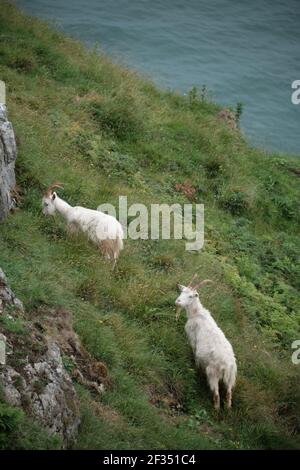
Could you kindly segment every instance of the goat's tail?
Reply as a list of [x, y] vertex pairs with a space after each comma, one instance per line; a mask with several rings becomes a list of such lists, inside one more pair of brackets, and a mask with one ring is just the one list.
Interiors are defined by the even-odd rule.
[[234, 361], [232, 364], [225, 369], [224, 373], [223, 380], [226, 386], [226, 388], [231, 390], [234, 386], [236, 381], [237, 369], [236, 363]]

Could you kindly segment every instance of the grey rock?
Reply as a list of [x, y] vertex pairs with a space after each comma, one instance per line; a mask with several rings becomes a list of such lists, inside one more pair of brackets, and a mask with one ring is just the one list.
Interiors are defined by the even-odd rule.
[[6, 398], [9, 397], [8, 401], [11, 405], [16, 406], [21, 406], [21, 394], [17, 389], [15, 384], [19, 381], [21, 382], [21, 375], [17, 372], [10, 366], [6, 366], [3, 370], [3, 372], [0, 368], [0, 381], [4, 386], [3, 390]]
[[6, 363], [6, 344], [7, 340], [6, 336], [1, 333], [0, 334], [0, 365], [5, 365]]
[[[7, 356], [6, 364], [0, 364], [0, 383], [6, 401], [13, 406], [22, 407], [24, 411], [42, 426], [46, 430], [51, 433], [60, 435], [65, 448], [70, 442], [75, 440], [80, 423], [79, 401], [72, 380], [63, 365], [61, 348], [56, 339], [48, 335], [44, 336], [38, 331], [38, 336], [42, 338], [43, 347], [40, 352], [33, 354], [26, 350], [26, 354], [22, 363], [14, 361], [15, 351], [20, 352], [18, 340], [13, 334], [7, 333], [6, 343], [12, 352], [11, 356]], [[23, 307], [21, 312], [19, 308], [21, 304], [9, 287], [4, 273], [0, 268], [0, 315], [5, 315], [12, 319], [20, 315], [23, 319], [25, 314]], [[37, 333], [32, 324], [27, 322], [28, 334], [34, 347]], [[2, 309], [7, 306], [15, 307], [10, 316]]]
[[2, 269], [0, 267], [0, 313], [2, 312], [5, 307], [10, 306], [17, 308], [17, 309], [22, 311], [24, 310], [22, 302], [17, 298], [9, 286], [5, 275]]
[[27, 413], [40, 423], [42, 427], [52, 433], [58, 434], [62, 437], [64, 442], [68, 443], [76, 437], [80, 423], [79, 402], [72, 381], [63, 366], [59, 346], [51, 342], [45, 355], [41, 357], [39, 363], [27, 364], [21, 373], [9, 366], [0, 369], [0, 380], [6, 401], [13, 406], [25, 406]]
[[12, 192], [14, 189], [16, 184], [15, 175], [15, 163], [17, 156], [17, 149], [14, 131], [11, 123], [8, 121], [6, 107], [4, 104], [0, 103], [0, 222], [2, 222], [8, 213], [14, 206], [14, 199], [12, 196]]

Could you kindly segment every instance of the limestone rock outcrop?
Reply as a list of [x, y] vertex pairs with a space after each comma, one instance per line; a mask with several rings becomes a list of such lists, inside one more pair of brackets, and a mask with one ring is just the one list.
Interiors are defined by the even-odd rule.
[[14, 201], [13, 192], [16, 186], [15, 173], [15, 163], [17, 156], [17, 149], [15, 135], [11, 122], [8, 120], [6, 106], [0, 102], [0, 222], [2, 222], [8, 213], [14, 206]]
[[2, 270], [0, 270], [0, 341], [5, 344], [5, 360], [0, 361], [0, 384], [5, 399], [10, 405], [20, 407], [46, 430], [50, 433], [60, 435], [64, 446], [76, 438], [80, 420], [79, 401], [71, 378], [63, 364], [63, 354], [57, 340], [45, 334], [34, 323], [26, 318], [22, 303], [13, 293]]

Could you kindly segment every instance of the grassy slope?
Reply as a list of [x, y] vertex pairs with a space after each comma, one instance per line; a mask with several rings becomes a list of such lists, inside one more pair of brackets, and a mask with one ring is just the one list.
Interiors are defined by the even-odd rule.
[[[299, 447], [300, 417], [299, 367], [291, 365], [291, 342], [299, 337], [299, 270], [297, 246], [299, 181], [287, 168], [297, 164], [284, 156], [267, 155], [250, 147], [239, 134], [230, 131], [216, 119], [217, 106], [158, 90], [149, 82], [51, 29], [44, 23], [24, 16], [0, 0], [0, 78], [6, 82], [9, 113], [19, 142], [17, 178], [24, 195], [21, 209], [9, 218], [0, 231], [1, 249], [0, 264], [7, 274], [12, 286], [30, 312], [41, 306], [63, 306], [73, 311], [76, 329], [89, 351], [108, 365], [113, 381], [113, 388], [105, 393], [101, 403], [80, 387], [83, 422], [76, 448], [268, 448]], [[197, 188], [197, 202], [205, 202], [206, 248], [197, 254], [184, 251], [184, 241], [128, 241], [115, 272], [102, 260], [95, 249], [79, 239], [69, 239], [62, 221], [43, 218], [40, 207], [42, 190], [54, 180], [64, 181], [64, 196], [70, 203], [96, 207], [102, 202], [117, 203], [119, 194], [128, 196], [129, 202], [159, 203], [189, 202], [174, 189], [176, 183], [188, 182]], [[232, 342], [238, 359], [239, 377], [231, 416], [222, 411], [219, 417], [214, 414], [205, 380], [195, 373], [191, 353], [183, 331], [184, 318], [176, 325], [174, 318], [175, 283], [187, 283], [194, 272], [214, 280], [215, 286], [204, 288], [201, 297]], [[11, 447], [55, 446], [32, 432], [25, 440], [23, 417], [21, 432], [8, 433], [2, 446]], [[175, 410], [165, 404], [172, 393], [180, 407]]]

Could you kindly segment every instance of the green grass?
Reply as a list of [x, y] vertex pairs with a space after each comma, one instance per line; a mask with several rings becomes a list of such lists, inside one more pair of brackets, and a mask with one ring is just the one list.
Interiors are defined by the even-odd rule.
[[[43, 22], [24, 16], [8, 3], [1, 1], [0, 18], [0, 76], [7, 84], [7, 103], [18, 141], [17, 180], [23, 194], [22, 206], [0, 228], [0, 262], [15, 292], [32, 316], [41, 307], [65, 307], [73, 311], [76, 331], [91, 354], [107, 364], [113, 383], [100, 400], [78, 385], [82, 409], [82, 424], [75, 448], [88, 449], [159, 448], [163, 449], [242, 448], [299, 448], [300, 416], [299, 368], [291, 363], [291, 342], [300, 337], [299, 266], [299, 180], [288, 170], [299, 162], [287, 156], [271, 154], [252, 148], [241, 134], [230, 131], [217, 118], [218, 106], [212, 103], [159, 90], [153, 84], [95, 51], [88, 51], [80, 43], [65, 37]], [[196, 188], [196, 201], [205, 204], [205, 248], [198, 253], [186, 252], [184, 241], [127, 241], [115, 271], [100, 257], [98, 252], [81, 238], [69, 238], [63, 220], [45, 218], [41, 213], [42, 191], [55, 180], [63, 181], [65, 188], [62, 196], [72, 204], [95, 208], [102, 202], [117, 204], [119, 195], [128, 195], [128, 203], [161, 203], [188, 202], [184, 195], [175, 190], [176, 183], [187, 183]], [[195, 371], [191, 352], [184, 335], [184, 318], [175, 323], [176, 282], [187, 283], [195, 272], [214, 281], [214, 286], [203, 289], [201, 297], [233, 344], [237, 357], [239, 374], [231, 415], [222, 410], [219, 416], [214, 413], [205, 379]], [[38, 435], [32, 426], [25, 435], [22, 429], [6, 436], [3, 446], [9, 448], [55, 448], [58, 444]], [[1, 402], [1, 409], [7, 409], [7, 421], [19, 419], [19, 413]], [[18, 326], [23, 331], [26, 323]]]

